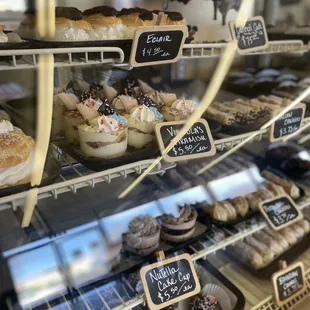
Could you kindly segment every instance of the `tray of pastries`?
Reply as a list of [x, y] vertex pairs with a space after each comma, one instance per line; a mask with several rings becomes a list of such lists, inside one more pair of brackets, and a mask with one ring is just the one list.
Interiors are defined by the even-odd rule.
[[270, 278], [271, 275], [279, 269], [279, 261], [284, 260], [291, 263], [309, 247], [310, 233], [310, 225], [308, 220], [304, 219], [293, 224], [278, 231], [274, 231], [272, 228], [268, 227], [260, 231], [255, 233], [251, 236], [247, 237], [242, 241], [240, 241], [233, 245], [228, 247], [225, 253], [252, 273], [258, 277], [263, 278]]

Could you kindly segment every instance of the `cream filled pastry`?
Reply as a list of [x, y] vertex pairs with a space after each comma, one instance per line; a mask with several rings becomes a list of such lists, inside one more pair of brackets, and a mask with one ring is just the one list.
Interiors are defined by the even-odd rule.
[[126, 95], [119, 95], [121, 96], [117, 96], [113, 101], [112, 104], [117, 112], [121, 114], [125, 114], [124, 113], [128, 114], [134, 108], [138, 106], [138, 102], [136, 98]]
[[35, 146], [34, 140], [30, 137], [24, 134], [21, 129], [15, 127], [7, 120], [1, 120], [0, 123], [0, 187], [9, 186], [17, 184], [25, 183], [30, 181], [30, 177], [33, 161], [33, 153]]
[[160, 106], [166, 106], [170, 107], [176, 100], [177, 102], [177, 98], [176, 94], [172, 93], [168, 93], [155, 91], [154, 92], [148, 93], [146, 96], [150, 98], [154, 101]]
[[167, 20], [166, 25], [185, 25], [185, 23], [184, 18], [182, 14], [178, 12], [165, 12], [168, 16]]
[[117, 17], [117, 10], [111, 7], [105, 6], [98, 6], [87, 10], [83, 12], [84, 17], [87, 22], [91, 25], [99, 39], [102, 40], [109, 40], [122, 39], [124, 36], [124, 30], [125, 26], [123, 24], [121, 19]]
[[35, 11], [33, 9], [29, 9], [24, 13], [25, 17], [25, 18], [21, 23], [17, 30], [16, 31], [20, 37], [27, 39], [35, 39], [37, 38], [36, 21]]
[[103, 115], [94, 119], [89, 122], [90, 125], [84, 124], [79, 127], [79, 131], [81, 151], [87, 156], [91, 157], [106, 158], [111, 158], [123, 155], [126, 151], [128, 138], [127, 119], [117, 114], [106, 100], [101, 106], [99, 110]]
[[98, 99], [94, 99], [91, 97], [89, 97], [89, 98], [77, 104], [77, 108], [78, 110], [85, 120], [89, 121], [100, 116], [99, 109], [103, 103], [98, 97]]
[[158, 223], [151, 216], [147, 215], [143, 215], [135, 218], [129, 223], [128, 228], [128, 232], [123, 235], [123, 243], [124, 249], [134, 254], [139, 255], [149, 255], [157, 249], [159, 245], [160, 231], [160, 227]]
[[138, 149], [145, 147], [149, 143], [153, 142], [155, 138], [154, 134], [155, 126], [158, 123], [163, 121], [163, 117], [157, 110], [158, 106], [154, 101], [149, 98], [144, 96], [139, 96], [138, 101], [139, 105], [131, 110], [129, 118], [128, 117], [129, 137], [128, 144]]
[[187, 205], [180, 209], [180, 214], [177, 218], [171, 215], [164, 214], [160, 219], [162, 227], [161, 238], [168, 241], [177, 243], [179, 242], [183, 242], [189, 239], [193, 236], [195, 228], [195, 224], [197, 219], [197, 212], [192, 206]]
[[197, 107], [197, 105], [194, 101], [182, 99], [179, 99], [172, 104], [171, 107], [167, 106], [163, 106], [161, 109], [161, 113], [163, 114], [165, 120], [167, 121], [171, 121], [184, 120], [188, 119], [193, 112], [194, 112]]
[[0, 42], [4, 43], [7, 42], [8, 42], [8, 36], [3, 32], [5, 28], [5, 26], [0, 24]]

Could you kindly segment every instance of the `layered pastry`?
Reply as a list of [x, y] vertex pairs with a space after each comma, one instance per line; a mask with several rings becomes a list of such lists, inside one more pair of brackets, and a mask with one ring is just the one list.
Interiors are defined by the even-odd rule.
[[161, 227], [162, 227], [161, 236], [162, 239], [170, 242], [177, 243], [183, 242], [189, 239], [193, 236], [195, 230], [195, 226], [197, 218], [197, 211], [192, 207], [187, 205], [180, 209], [180, 214], [177, 218], [172, 215], [165, 214], [160, 217]]
[[143, 148], [148, 144], [153, 142], [155, 139], [154, 133], [156, 124], [163, 121], [163, 116], [159, 113], [157, 109], [158, 107], [156, 103], [149, 98], [144, 96], [138, 97], [138, 106], [132, 109], [131, 110], [129, 118], [128, 117], [129, 137], [128, 144], [133, 147], [137, 149]]
[[210, 295], [208, 295], [198, 294], [191, 298], [189, 304], [191, 310], [223, 310], [223, 309], [218, 300], [214, 297]]
[[249, 204], [246, 198], [241, 196], [240, 196], [230, 200], [230, 201], [233, 206], [236, 210], [238, 215], [243, 217], [248, 213], [249, 209]]
[[65, 110], [63, 114], [64, 130], [66, 138], [70, 144], [79, 144], [79, 135], [78, 126], [84, 123], [85, 123], [85, 121], [83, 117], [79, 111], [77, 110]]
[[1, 120], [0, 123], [0, 188], [3, 187], [26, 183], [30, 182], [30, 178], [33, 162], [33, 158], [35, 143], [31, 137], [25, 135], [20, 128], [15, 127], [7, 120]]
[[112, 103], [112, 104], [116, 111], [120, 114], [129, 114], [132, 109], [138, 106], [138, 102], [136, 98], [126, 95], [122, 95], [115, 97]]
[[138, 216], [131, 221], [128, 226], [129, 231], [123, 235], [123, 245], [125, 250], [133, 254], [142, 256], [151, 254], [157, 249], [159, 245], [160, 233], [160, 227], [154, 218], [148, 215], [142, 215]]
[[121, 39], [124, 37], [124, 33], [125, 27], [124, 27], [121, 19], [117, 17], [118, 12], [114, 8], [106, 6], [98, 6], [87, 10], [83, 12], [84, 17], [86, 21], [90, 24], [98, 37], [99, 40], [112, 40]]
[[229, 201], [225, 200], [220, 202], [215, 202], [213, 205], [207, 206], [204, 209], [210, 216], [216, 220], [225, 222], [235, 220], [237, 217], [237, 211], [233, 204]]
[[3, 32], [5, 28], [5, 25], [0, 24], [0, 43], [4, 43], [8, 42], [8, 36]]
[[273, 260], [275, 256], [275, 253], [269, 250], [268, 246], [259, 240], [251, 236], [250, 236], [245, 239], [245, 242], [251, 246], [262, 256], [264, 264], [267, 264]]
[[197, 105], [194, 101], [182, 99], [180, 99], [176, 101], [169, 107], [170, 106], [163, 106], [160, 111], [163, 115], [165, 120], [168, 121], [173, 121], [184, 120], [188, 119], [193, 112], [194, 112], [197, 107]]
[[103, 115], [88, 122], [91, 125], [85, 124], [78, 126], [81, 150], [85, 156], [103, 158], [112, 158], [120, 156], [126, 152], [128, 139], [127, 119], [117, 114], [107, 101], [100, 107], [99, 113], [100, 111]]

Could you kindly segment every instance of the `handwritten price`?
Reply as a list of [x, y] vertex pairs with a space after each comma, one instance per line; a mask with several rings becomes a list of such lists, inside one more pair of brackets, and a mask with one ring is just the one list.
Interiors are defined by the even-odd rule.
[[170, 56], [170, 53], [166, 52], [159, 47], [155, 47], [157, 48], [144, 48], [142, 52], [142, 53], [144, 57], [148, 55], [149, 56], [155, 56], [161, 54], [159, 55], [163, 57], [168, 56]]
[[280, 134], [281, 138], [283, 136], [287, 136], [285, 135], [291, 134], [297, 131], [300, 128], [296, 125], [291, 125], [293, 126], [290, 126], [283, 128], [280, 129]]

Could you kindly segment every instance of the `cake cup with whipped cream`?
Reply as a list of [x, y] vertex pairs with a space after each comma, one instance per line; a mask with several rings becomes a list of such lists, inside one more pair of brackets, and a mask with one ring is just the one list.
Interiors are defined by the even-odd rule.
[[193, 235], [195, 230], [195, 226], [197, 218], [197, 212], [192, 206], [187, 205], [180, 209], [180, 214], [177, 218], [171, 215], [164, 214], [160, 219], [162, 229], [161, 236], [162, 239], [170, 242], [177, 243], [183, 242], [189, 240]]
[[177, 101], [177, 97], [176, 94], [172, 93], [168, 93], [155, 91], [154, 92], [148, 93], [146, 96], [150, 98], [157, 103], [160, 107], [163, 106], [171, 107], [172, 104], [176, 101]]
[[138, 106], [138, 102], [136, 98], [126, 95], [120, 95], [115, 98], [112, 103], [113, 106], [117, 112], [118, 113], [123, 115], [124, 114], [129, 114], [132, 109]]
[[196, 109], [198, 104], [191, 100], [179, 99], [173, 103], [170, 107], [166, 105], [162, 107], [160, 111], [163, 115], [165, 120], [168, 121], [175, 121], [184, 120], [188, 119], [191, 115]]
[[91, 97], [89, 97], [89, 98], [77, 104], [77, 108], [80, 113], [86, 121], [90, 121], [100, 116], [100, 115], [99, 111], [98, 111], [103, 103], [99, 98], [95, 99]]
[[112, 7], [106, 6], [98, 6], [87, 10], [83, 12], [84, 17], [87, 22], [91, 25], [97, 35], [99, 40], [113, 40], [122, 39], [124, 36], [124, 27], [121, 19], [117, 17], [118, 11]]
[[25, 135], [21, 129], [14, 127], [10, 121], [6, 120], [1, 120], [0, 123], [0, 188], [3, 187], [11, 186], [30, 182], [30, 178], [33, 162], [35, 143], [31, 137]]
[[127, 233], [123, 234], [123, 246], [125, 250], [133, 254], [143, 256], [148, 255], [152, 253], [157, 249], [159, 245], [160, 233], [160, 226], [154, 218], [148, 215], [143, 215], [135, 217], [129, 224], [128, 227], [129, 229]]
[[117, 114], [111, 106], [106, 101], [99, 109], [104, 114], [88, 122], [91, 125], [84, 124], [79, 126], [80, 145], [82, 153], [88, 157], [107, 158], [112, 158], [120, 156], [126, 152], [128, 141], [128, 136], [127, 119]]
[[78, 126], [84, 123], [85, 123], [85, 121], [83, 117], [79, 111], [77, 110], [65, 110], [64, 115], [63, 113], [64, 126], [64, 130], [66, 138], [70, 144], [79, 144], [79, 137]]
[[138, 100], [139, 105], [131, 110], [130, 115], [128, 119], [129, 135], [128, 144], [133, 147], [137, 149], [143, 148], [148, 144], [153, 142], [155, 139], [154, 133], [156, 124], [163, 121], [163, 117], [158, 111], [158, 105], [154, 101], [149, 98], [145, 96], [140, 96]]

